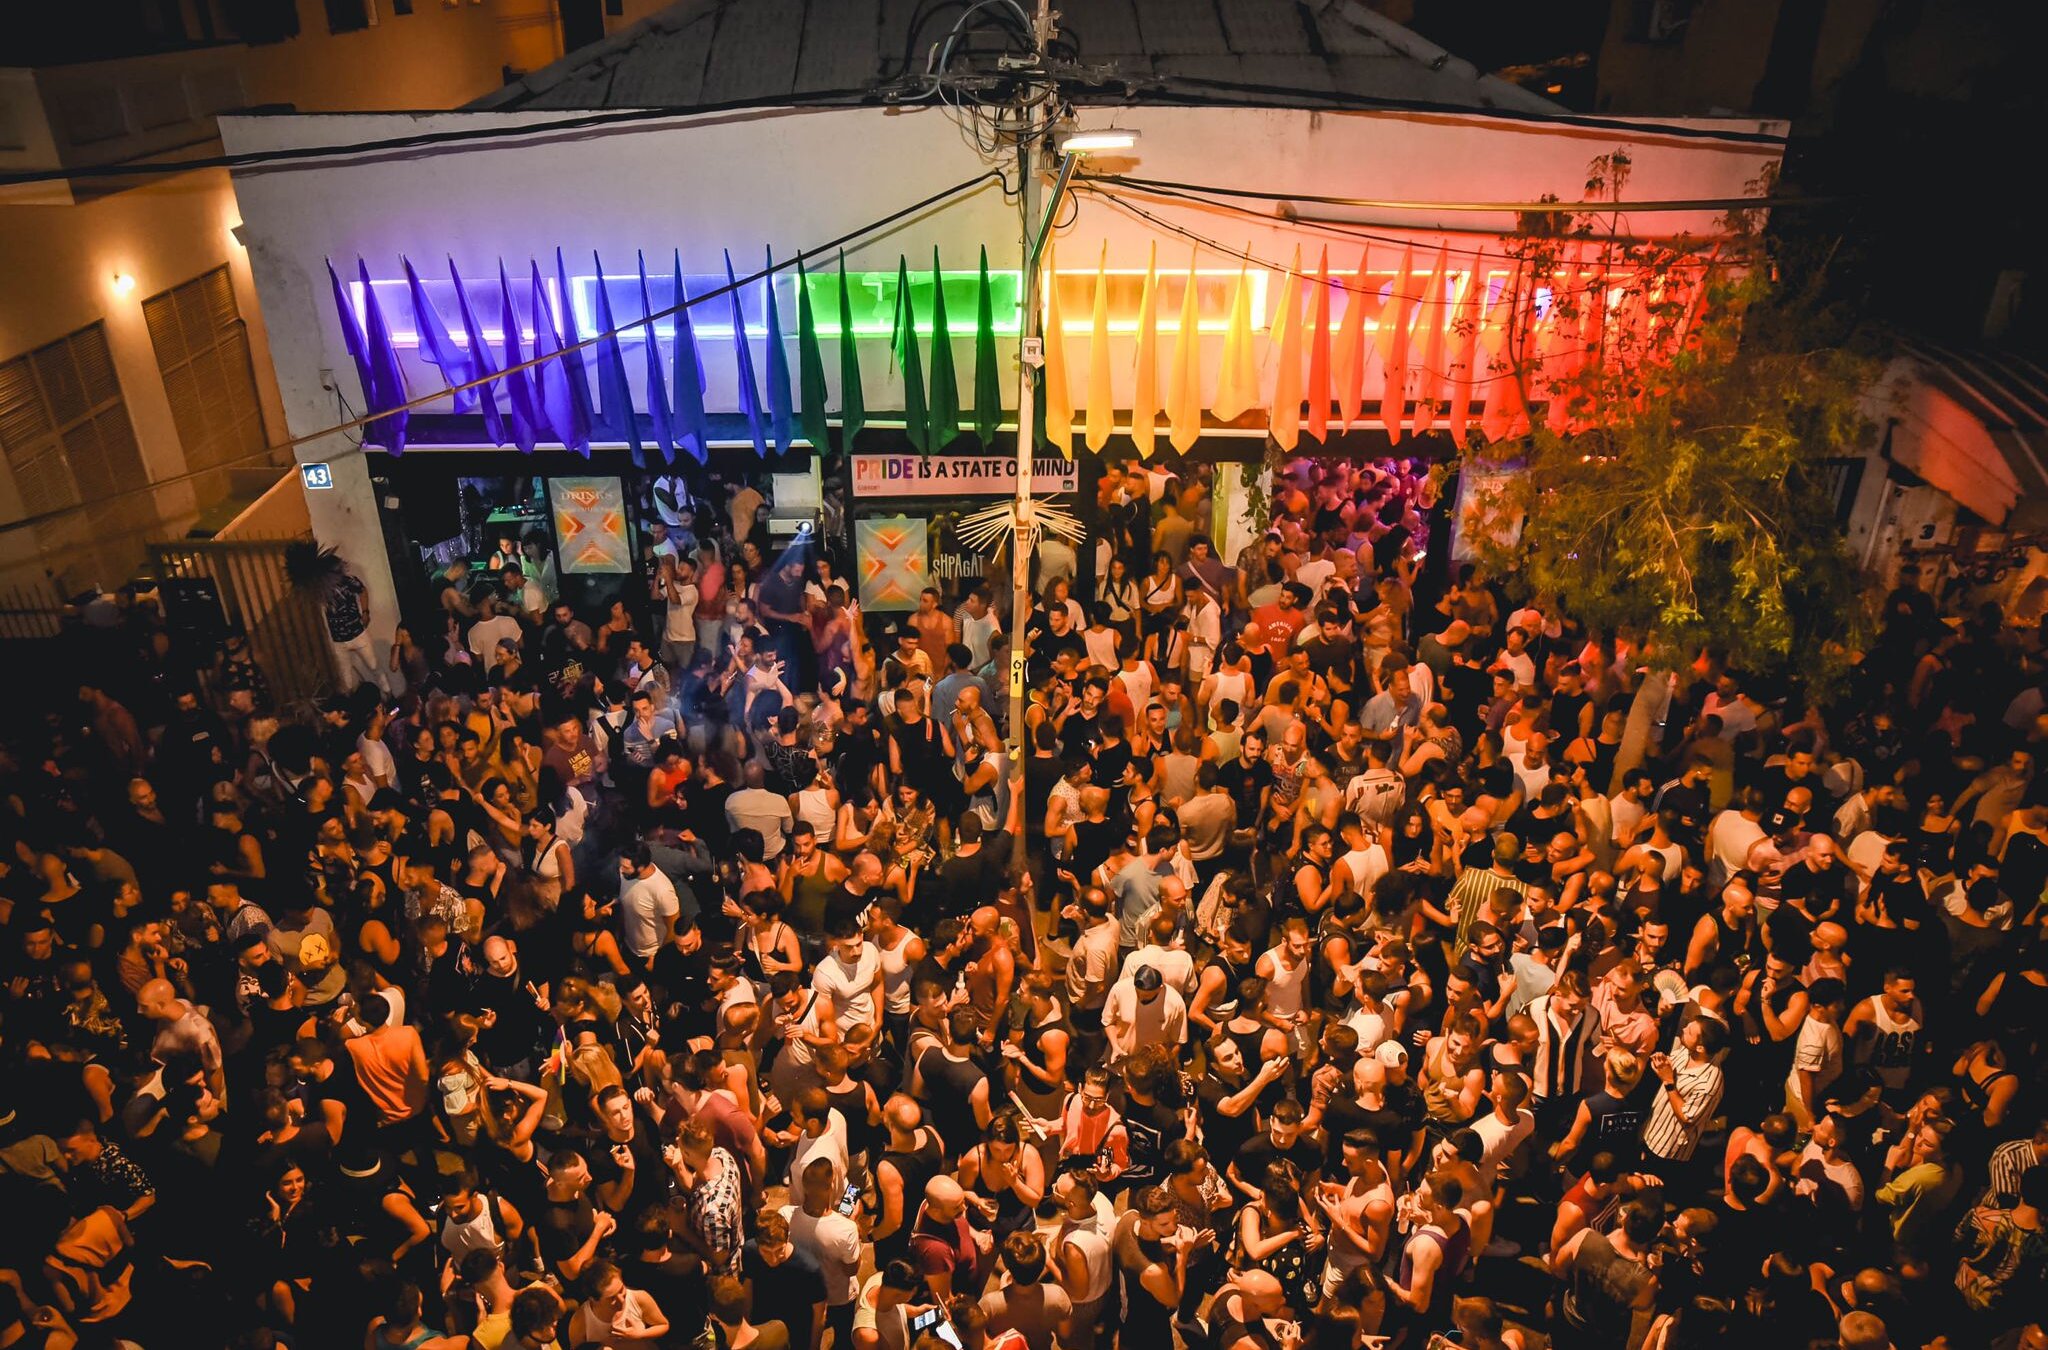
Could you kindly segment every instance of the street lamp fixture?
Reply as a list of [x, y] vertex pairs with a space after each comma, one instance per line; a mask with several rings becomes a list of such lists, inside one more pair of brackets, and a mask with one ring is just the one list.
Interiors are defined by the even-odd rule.
[[1096, 130], [1074, 130], [1058, 142], [1060, 151], [1066, 155], [1079, 156], [1134, 149], [1140, 136], [1136, 130], [1113, 128]]

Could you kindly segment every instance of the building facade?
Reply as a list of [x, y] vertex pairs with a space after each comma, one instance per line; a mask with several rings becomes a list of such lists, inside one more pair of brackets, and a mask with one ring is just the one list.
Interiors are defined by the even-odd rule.
[[[727, 299], [692, 308], [715, 438], [705, 473], [818, 473], [861, 516], [864, 495], [852, 456], [905, 454], [903, 377], [891, 348], [896, 277], [942, 269], [963, 403], [972, 403], [974, 271], [985, 247], [993, 270], [1005, 424], [1014, 402], [1019, 256], [1018, 206], [942, 108], [758, 109], [521, 134], [557, 112], [467, 112], [401, 122], [410, 130], [504, 133], [372, 160], [238, 170], [236, 183], [290, 431], [307, 438], [366, 408], [325, 263], [352, 279], [367, 271], [410, 398], [448, 388], [421, 348], [402, 260], [413, 261], [440, 321], [457, 328], [450, 265], [482, 304], [486, 346], [502, 341], [499, 265], [506, 268], [525, 355], [532, 355], [534, 275], [545, 304], [593, 334], [595, 288], [602, 283], [618, 325], [641, 315], [635, 255], [647, 258], [652, 308], [666, 308], [677, 261], [693, 299], [717, 292], [729, 249], [740, 274], [854, 234], [845, 251], [868, 429], [849, 447], [835, 431], [823, 453], [804, 440], [764, 464], [737, 420], [739, 372]], [[1401, 274], [1426, 288], [1443, 252], [1447, 304], [1479, 275], [1496, 297], [1510, 269], [1499, 240], [1518, 226], [1514, 205], [1580, 192], [1590, 159], [1622, 150], [1632, 161], [1629, 197], [1662, 202], [1742, 198], [1778, 157], [1780, 128], [1765, 122], [1642, 124], [1483, 110], [1319, 111], [1240, 107], [1139, 107], [1119, 116], [1142, 135], [1137, 151], [1092, 167], [1098, 175], [1063, 208], [1051, 263], [1072, 400], [1108, 405], [1109, 440], [1091, 454], [1080, 414], [1070, 437], [1084, 499], [1098, 454], [1128, 455], [1145, 275], [1156, 259], [1155, 319], [1166, 351], [1177, 349], [1189, 268], [1195, 275], [1196, 366], [1206, 416], [1191, 455], [1258, 460], [1264, 454], [1279, 347], [1273, 323], [1298, 248], [1306, 274], [1327, 254], [1332, 285], [1368, 298], [1367, 343]], [[439, 399], [417, 408], [399, 459], [357, 430], [308, 440], [298, 451], [321, 485], [307, 495], [317, 537], [341, 550], [377, 597], [379, 639], [477, 511], [548, 526], [545, 479], [621, 476], [632, 500], [635, 468], [617, 439], [596, 438], [590, 460], [546, 441], [529, 456], [479, 443], [476, 421]], [[387, 136], [402, 123], [377, 117], [247, 117], [223, 123], [229, 148], [239, 152]], [[1364, 358], [1360, 450], [1386, 452], [1390, 437], [1370, 425], [1388, 357], [1375, 346]], [[1249, 206], [1130, 188], [1129, 180], [1259, 188], [1274, 198]], [[764, 289], [741, 287], [748, 356], [758, 373], [768, 369]], [[1708, 207], [1659, 214], [1658, 235], [1711, 236], [1721, 212]], [[776, 292], [787, 361], [798, 364], [795, 279], [780, 277]], [[643, 331], [623, 334], [633, 406], [645, 415]], [[516, 502], [463, 504], [461, 484], [510, 478]], [[822, 343], [829, 406], [842, 407], [835, 321]], [[1254, 386], [1243, 408], [1217, 406], [1228, 362]], [[833, 250], [812, 258], [814, 299], [832, 296], [839, 263]], [[1105, 395], [1095, 386], [1096, 295], [1106, 328]], [[916, 281], [912, 307], [929, 353], [930, 285]], [[656, 326], [656, 367], [674, 371], [673, 329]], [[869, 234], [864, 228], [956, 187], [959, 193]], [[490, 550], [489, 529], [471, 530], [456, 549]], [[987, 448], [963, 438], [952, 452], [1007, 454], [1010, 440]], [[360, 283], [349, 283], [344, 302], [366, 320]], [[1249, 342], [1232, 345], [1240, 293]], [[1169, 458], [1162, 421], [1154, 453]]]
[[0, 47], [0, 256], [8, 268], [0, 315], [0, 595], [52, 603], [93, 586], [118, 586], [141, 561], [143, 542], [222, 527], [279, 478], [286, 425], [233, 187], [224, 169], [134, 173], [138, 167], [207, 159], [221, 153], [217, 117], [247, 107], [442, 109], [469, 101], [562, 53], [559, 16], [550, 0], [279, 0], [267, 5], [188, 0], [181, 6], [65, 5]]

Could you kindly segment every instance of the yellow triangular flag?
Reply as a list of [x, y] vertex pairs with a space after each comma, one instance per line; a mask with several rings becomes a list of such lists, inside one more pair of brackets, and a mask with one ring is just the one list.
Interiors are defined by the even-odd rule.
[[1056, 260], [1052, 251], [1048, 249], [1045, 272], [1046, 284], [1044, 339], [1045, 438], [1063, 452], [1071, 448], [1073, 416], [1073, 406], [1068, 386], [1063, 325]]
[[1441, 246], [1425, 294], [1425, 302], [1417, 322], [1423, 327], [1425, 343], [1417, 381], [1416, 396], [1411, 430], [1418, 435], [1428, 432], [1433, 426], [1442, 390], [1447, 327], [1452, 307], [1447, 291], [1449, 280], [1447, 246]]
[[1196, 251], [1191, 250], [1176, 351], [1169, 381], [1168, 405], [1170, 445], [1185, 453], [1197, 442], [1202, 432], [1201, 357], [1197, 292]]
[[1218, 385], [1212, 409], [1218, 420], [1231, 422], [1256, 404], [1259, 394], [1251, 349], [1250, 281], [1246, 267], [1241, 263], [1224, 338]]
[[1277, 369], [1273, 394], [1269, 410], [1269, 434], [1282, 449], [1292, 451], [1298, 442], [1301, 419], [1302, 389], [1302, 325], [1297, 311], [1298, 277], [1301, 259], [1297, 244], [1291, 267], [1285, 275], [1271, 331], [1277, 355]]
[[1105, 241], [1098, 264], [1098, 275], [1094, 298], [1085, 426], [1085, 444], [1089, 450], [1098, 452], [1105, 447], [1113, 431], [1113, 421], [1106, 270], [1107, 245]]
[[1362, 252], [1358, 268], [1351, 282], [1345, 286], [1345, 306], [1336, 340], [1332, 363], [1337, 402], [1344, 430], [1348, 431], [1360, 416], [1365, 358], [1363, 326], [1368, 299], [1370, 250], [1368, 245]]
[[1154, 450], [1159, 399], [1157, 375], [1156, 246], [1155, 241], [1151, 248], [1138, 318], [1132, 410], [1131, 438], [1141, 456], [1148, 457]]

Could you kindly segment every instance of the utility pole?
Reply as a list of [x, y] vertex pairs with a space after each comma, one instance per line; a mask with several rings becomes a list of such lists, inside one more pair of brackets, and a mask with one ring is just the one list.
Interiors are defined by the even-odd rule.
[[[1022, 308], [1016, 441], [1016, 475], [1012, 541], [1012, 600], [1010, 616], [1009, 707], [1009, 781], [1012, 801], [1025, 801], [1027, 672], [1023, 628], [1032, 608], [1031, 565], [1036, 530], [1032, 494], [1037, 415], [1035, 379], [1043, 358], [1038, 304], [1039, 263], [1052, 223], [1042, 210], [1037, 159], [1057, 104], [1056, 96], [1032, 100], [1029, 85], [1023, 92], [1027, 104], [1028, 130], [1017, 146], [1022, 230]], [[1037, 0], [1034, 31], [1039, 83], [1055, 80], [1048, 64], [1053, 22], [1051, 0]], [[1029, 859], [1025, 837], [1012, 840], [1012, 875], [1021, 881]], [[1064, 170], [1054, 203], [1066, 183]]]

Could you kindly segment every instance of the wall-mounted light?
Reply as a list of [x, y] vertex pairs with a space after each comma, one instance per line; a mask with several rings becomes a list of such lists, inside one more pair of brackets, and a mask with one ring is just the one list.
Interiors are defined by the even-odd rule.
[[115, 273], [112, 279], [112, 286], [115, 293], [120, 296], [125, 296], [136, 290], [137, 281], [130, 273]]
[[247, 249], [247, 230], [246, 223], [238, 221], [226, 227], [231, 240], [239, 247]]
[[1134, 149], [1140, 134], [1134, 130], [1115, 128], [1094, 130], [1074, 130], [1058, 141], [1062, 154], [1085, 155]]

